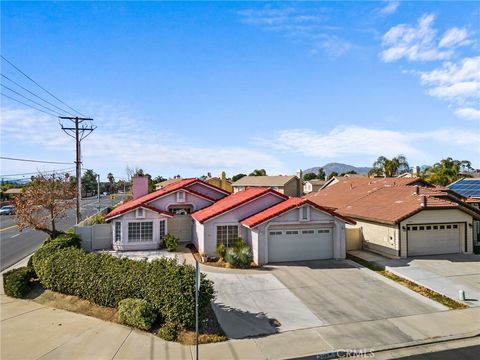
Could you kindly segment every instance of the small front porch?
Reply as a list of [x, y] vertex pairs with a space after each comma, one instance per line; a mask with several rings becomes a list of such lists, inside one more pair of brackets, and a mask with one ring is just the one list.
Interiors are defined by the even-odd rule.
[[169, 259], [174, 259], [180, 264], [194, 264], [195, 261], [190, 249], [186, 248], [185, 244], [180, 244], [175, 252], [170, 252], [165, 249], [145, 250], [103, 250], [97, 251], [101, 253], [106, 253], [113, 256], [121, 258], [125, 257], [130, 259], [150, 262], [156, 259], [164, 258]]

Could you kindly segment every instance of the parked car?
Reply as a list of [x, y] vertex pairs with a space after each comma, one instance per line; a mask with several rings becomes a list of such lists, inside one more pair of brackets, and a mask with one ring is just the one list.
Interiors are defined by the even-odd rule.
[[12, 205], [7, 205], [0, 208], [0, 215], [10, 215], [15, 214], [15, 207]]

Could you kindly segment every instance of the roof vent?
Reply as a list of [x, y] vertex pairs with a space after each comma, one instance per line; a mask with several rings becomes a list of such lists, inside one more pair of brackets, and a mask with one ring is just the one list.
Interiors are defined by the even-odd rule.
[[418, 195], [419, 195], [419, 187], [417, 184], [415, 187], [415, 194]]
[[421, 206], [424, 207], [426, 207], [427, 203], [427, 197], [424, 195], [423, 194]]
[[350, 190], [354, 189], [353, 188], [353, 184], [351, 182], [350, 184]]

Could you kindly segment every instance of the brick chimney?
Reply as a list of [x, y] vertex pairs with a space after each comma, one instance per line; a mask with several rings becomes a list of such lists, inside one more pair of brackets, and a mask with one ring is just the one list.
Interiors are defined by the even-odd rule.
[[137, 175], [132, 178], [133, 185], [132, 186], [132, 192], [133, 198], [134, 200], [139, 198], [147, 194], [148, 194], [148, 177], [144, 176], [139, 176]]
[[303, 174], [301, 169], [298, 169], [296, 173], [296, 177], [298, 178], [297, 183], [297, 196], [302, 196], [303, 194]]

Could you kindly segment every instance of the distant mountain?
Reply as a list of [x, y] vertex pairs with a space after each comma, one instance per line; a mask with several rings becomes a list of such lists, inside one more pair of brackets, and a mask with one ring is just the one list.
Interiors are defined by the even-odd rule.
[[317, 174], [319, 169], [322, 167], [327, 176], [331, 173], [333, 172], [337, 172], [339, 174], [345, 173], [353, 170], [357, 172], [359, 174], [366, 174], [371, 169], [368, 167], [356, 167], [351, 165], [339, 163], [329, 163], [323, 166], [314, 167], [304, 170], [303, 169], [303, 174], [309, 173], [312, 172], [316, 174]]

